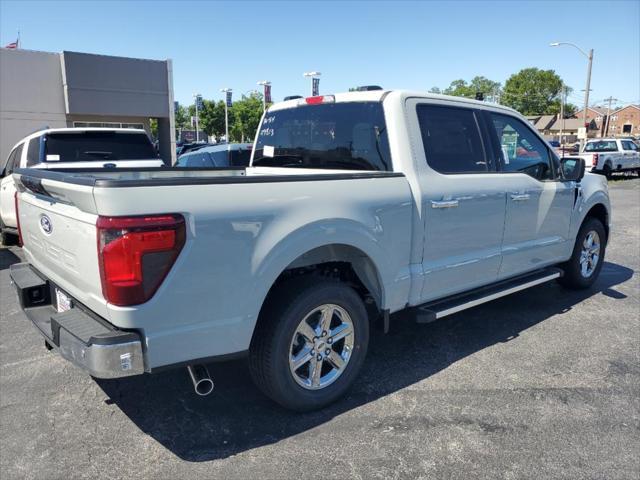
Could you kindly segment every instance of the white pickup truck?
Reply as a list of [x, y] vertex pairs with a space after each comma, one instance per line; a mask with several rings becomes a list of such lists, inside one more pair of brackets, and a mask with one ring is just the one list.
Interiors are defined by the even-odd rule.
[[431, 321], [520, 290], [556, 279], [568, 287], [587, 288], [596, 280], [602, 266], [609, 233], [610, 205], [605, 177], [586, 173], [582, 158], [560, 159], [523, 117], [510, 109], [471, 100], [407, 91], [368, 91], [295, 99], [270, 106], [261, 120], [249, 168], [80, 171], [17, 170], [19, 223], [27, 262], [11, 266], [11, 273], [23, 310], [45, 338], [47, 346], [97, 377], [118, 377], [154, 372], [171, 366], [188, 366], [197, 394], [207, 394], [214, 388], [204, 363], [247, 355], [255, 383], [272, 399], [295, 411], [319, 408], [340, 397], [354, 381], [366, 356], [370, 320], [379, 318], [386, 331], [390, 313], [416, 306], [421, 321]]
[[0, 174], [0, 241], [5, 245], [10, 244], [17, 235], [17, 227], [15, 209], [15, 185], [11, 174], [17, 168], [60, 169], [114, 168], [125, 166], [132, 167], [158, 167], [163, 165], [147, 133], [139, 129], [88, 128], [57, 128], [40, 130], [25, 137], [12, 148]]
[[640, 147], [630, 139], [610, 138], [588, 140], [580, 156], [585, 160], [586, 167], [591, 169], [594, 172], [602, 173], [609, 179], [614, 172], [635, 172], [640, 174]]

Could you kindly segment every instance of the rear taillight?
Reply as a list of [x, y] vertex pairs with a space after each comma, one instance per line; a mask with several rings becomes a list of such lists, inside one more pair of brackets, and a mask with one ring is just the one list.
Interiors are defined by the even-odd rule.
[[592, 167], [597, 167], [598, 162], [599, 154], [598, 155], [597, 153], [592, 155]]
[[14, 194], [14, 202], [16, 218], [16, 221], [18, 233], [18, 244], [19, 246], [23, 246], [23, 241], [20, 224], [20, 220], [18, 204], [18, 194], [17, 190]]
[[114, 305], [123, 306], [144, 303], [152, 297], [172, 267], [185, 243], [185, 222], [183, 216], [178, 214], [126, 217], [98, 217], [97, 225], [99, 263], [103, 294], [106, 300]]

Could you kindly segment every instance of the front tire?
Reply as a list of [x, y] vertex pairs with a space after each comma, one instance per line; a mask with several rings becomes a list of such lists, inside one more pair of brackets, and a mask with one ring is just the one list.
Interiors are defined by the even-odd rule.
[[335, 401], [345, 393], [357, 377], [365, 358], [369, 339], [369, 323], [364, 305], [358, 294], [351, 288], [343, 283], [316, 277], [300, 277], [293, 281], [284, 282], [270, 295], [262, 312], [251, 344], [249, 362], [252, 377], [256, 385], [269, 397], [286, 408], [298, 411], [307, 411], [321, 408]]
[[578, 233], [572, 255], [569, 261], [562, 265], [565, 275], [558, 280], [563, 286], [573, 289], [585, 289], [591, 287], [598, 277], [603, 265], [606, 246], [606, 233], [602, 222], [596, 218], [588, 217], [583, 223]]

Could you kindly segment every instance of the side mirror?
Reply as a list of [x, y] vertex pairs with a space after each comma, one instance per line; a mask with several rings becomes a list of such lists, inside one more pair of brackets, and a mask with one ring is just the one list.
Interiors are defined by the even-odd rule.
[[583, 158], [577, 157], [565, 157], [560, 160], [560, 171], [563, 181], [574, 181], [578, 182], [584, 177], [585, 171], [585, 162]]

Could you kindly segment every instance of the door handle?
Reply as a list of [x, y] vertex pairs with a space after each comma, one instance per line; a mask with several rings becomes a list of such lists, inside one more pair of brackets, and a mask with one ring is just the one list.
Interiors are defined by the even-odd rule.
[[530, 199], [530, 195], [528, 194], [511, 194], [511, 199], [514, 201], [526, 201]]
[[458, 207], [459, 203], [458, 200], [434, 201], [432, 199], [431, 204], [432, 208], [436, 209], [439, 208], [451, 208]]

